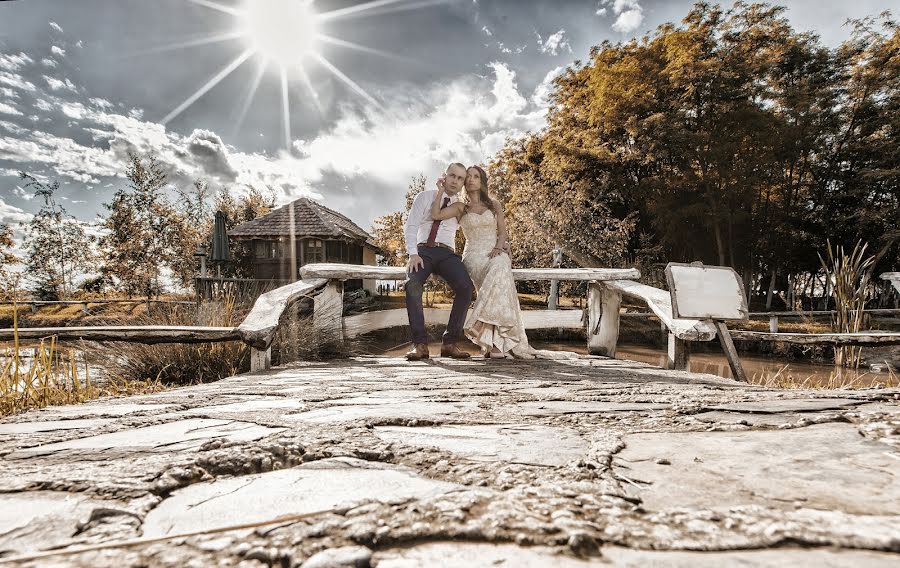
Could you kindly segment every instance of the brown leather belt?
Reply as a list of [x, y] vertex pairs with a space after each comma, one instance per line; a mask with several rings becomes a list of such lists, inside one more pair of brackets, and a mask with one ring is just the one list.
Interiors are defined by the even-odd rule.
[[[455, 248], [451, 247], [448, 245], [441, 243], [437, 243], [437, 242], [432, 246], [436, 247], [440, 247], [448, 250], [455, 253]], [[417, 247], [424, 247], [428, 248], [430, 246], [426, 244], [428, 243], [419, 243], [418, 242]]]

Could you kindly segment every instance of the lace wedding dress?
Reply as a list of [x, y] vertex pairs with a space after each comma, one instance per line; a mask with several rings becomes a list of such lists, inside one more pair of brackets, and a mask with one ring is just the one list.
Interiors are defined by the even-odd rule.
[[494, 347], [502, 353], [510, 353], [515, 357], [525, 359], [565, 359], [577, 357], [575, 353], [540, 350], [533, 349], [529, 344], [523, 323], [513, 275], [510, 256], [505, 253], [490, 259], [489, 255], [497, 243], [497, 221], [492, 211], [488, 209], [480, 214], [468, 211], [462, 217], [460, 223], [466, 239], [462, 260], [477, 290], [477, 299], [464, 327], [465, 335], [487, 353]]

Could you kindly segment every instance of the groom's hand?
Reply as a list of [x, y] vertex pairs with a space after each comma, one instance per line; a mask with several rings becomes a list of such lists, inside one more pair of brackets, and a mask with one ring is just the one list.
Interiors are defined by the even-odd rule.
[[419, 255], [410, 255], [410, 258], [407, 264], [407, 273], [415, 272], [420, 269], [424, 267], [424, 263], [422, 259]]

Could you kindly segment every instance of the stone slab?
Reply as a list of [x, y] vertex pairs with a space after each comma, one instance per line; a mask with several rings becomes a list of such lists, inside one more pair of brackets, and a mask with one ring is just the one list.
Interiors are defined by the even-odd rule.
[[[637, 481], [641, 489], [625, 483], [627, 489], [642, 499], [644, 508], [660, 510], [676, 507], [724, 507], [755, 504], [770, 507], [792, 508], [796, 506], [871, 515], [900, 515], [900, 480], [897, 475], [897, 459], [891, 456], [888, 446], [862, 438], [854, 425], [843, 423], [826, 423], [797, 429], [730, 432], [642, 433], [624, 436], [625, 449], [618, 453], [615, 460], [617, 474]], [[660, 458], [670, 461], [670, 465], [656, 464]]]
[[343, 422], [364, 419], [444, 419], [477, 409], [477, 404], [473, 402], [446, 402], [412, 401], [410, 402], [386, 402], [379, 404], [338, 405], [295, 414], [284, 417], [285, 419], [321, 423]]
[[728, 566], [735, 566], [743, 568], [781, 568], [785, 567], [798, 568], [889, 568], [897, 566], [900, 561], [900, 555], [888, 553], [860, 550], [835, 550], [819, 548], [802, 549], [790, 548], [767, 550], [727, 551], [685, 551], [671, 550], [659, 551], [639, 550], [617, 547], [603, 547], [602, 554], [607, 566], [637, 568], [718, 568]]
[[438, 427], [400, 427], [392, 426], [376, 427], [376, 435], [386, 441], [415, 446], [431, 446], [452, 452], [473, 460], [492, 462], [497, 461], [533, 465], [560, 466], [582, 457], [590, 445], [572, 429], [535, 425], [508, 425], [453, 425]]
[[42, 416], [50, 415], [62, 417], [79, 416], [111, 416], [120, 417], [134, 414], [150, 412], [157, 412], [171, 408], [176, 405], [170, 404], [141, 404], [120, 402], [118, 403], [89, 403], [78, 405], [54, 406], [44, 408], [39, 411]]
[[233, 413], [254, 412], [272, 410], [300, 410], [306, 408], [306, 404], [300, 400], [282, 397], [274, 397], [262, 399], [251, 399], [243, 401], [226, 404], [205, 406], [192, 409], [184, 412], [195, 412], [200, 411], [212, 413]]
[[549, 416], [580, 413], [626, 412], [635, 411], [649, 411], [666, 410], [670, 408], [669, 404], [618, 402], [587, 402], [565, 401], [530, 401], [516, 404], [519, 413], [528, 416]]
[[335, 458], [322, 460], [294, 468], [234, 478], [218, 479], [212, 482], [195, 484], [175, 492], [147, 515], [143, 527], [144, 537], [154, 537], [263, 521], [286, 515], [310, 513], [372, 501], [390, 503], [417, 497], [426, 497], [457, 489], [455, 484], [423, 478], [406, 468], [386, 466], [349, 458]]
[[464, 543], [437, 542], [418, 545], [409, 548], [388, 550], [374, 554], [378, 568], [417, 568], [427, 566], [439, 566], [443, 568], [536, 568], [585, 568], [604, 565], [599, 559], [594, 561], [584, 560], [560, 553], [552, 548], [542, 547], [522, 547], [512, 544]]
[[54, 420], [35, 422], [4, 423], [0, 424], [0, 435], [32, 434], [34, 433], [84, 429], [95, 429], [114, 421], [113, 419], [103, 418], [94, 418], [92, 419]]
[[181, 451], [197, 447], [212, 439], [223, 439], [231, 441], [253, 441], [284, 430], [283, 429], [263, 427], [249, 422], [205, 419], [186, 419], [163, 424], [86, 437], [19, 450], [6, 457], [10, 459], [18, 459], [50, 454], [63, 451], [76, 450], [109, 451], [113, 453], [144, 452], [164, 452]]
[[14, 551], [20, 554], [54, 547], [70, 542], [78, 523], [87, 520], [92, 510], [103, 507], [110, 508], [125, 508], [121, 502], [91, 498], [85, 495], [50, 491], [32, 491], [0, 495], [0, 558], [3, 550]]
[[720, 551], [637, 550], [619, 547], [603, 547], [599, 556], [582, 560], [549, 547], [521, 547], [511, 544], [436, 542], [376, 552], [372, 557], [379, 568], [418, 568], [424, 566], [440, 566], [444, 568], [542, 568], [550, 567], [569, 568], [605, 567], [612, 568], [718, 568], [728, 566], [747, 568], [781, 568], [788, 565], [794, 568], [855, 568], [864, 566], [868, 568], [890, 568], [896, 566], [899, 559], [897, 554], [857, 550], [806, 549], [786, 548], [772, 550]]
[[737, 412], [760, 413], [803, 412], [811, 412], [843, 409], [863, 404], [864, 401], [838, 398], [817, 398], [813, 399], [777, 399], [764, 401], [742, 402], [717, 405], [709, 408], [713, 410], [719, 410]]

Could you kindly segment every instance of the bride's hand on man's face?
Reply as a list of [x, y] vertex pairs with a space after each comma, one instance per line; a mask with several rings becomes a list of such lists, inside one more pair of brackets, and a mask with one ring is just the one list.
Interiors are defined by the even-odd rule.
[[443, 173], [437, 180], [436, 184], [437, 188], [440, 193], [443, 193], [445, 189], [445, 185], [446, 173]]

